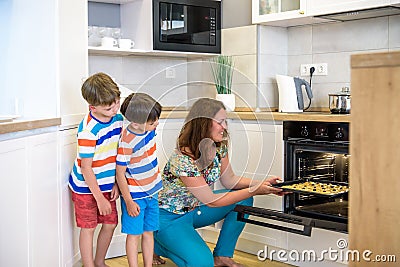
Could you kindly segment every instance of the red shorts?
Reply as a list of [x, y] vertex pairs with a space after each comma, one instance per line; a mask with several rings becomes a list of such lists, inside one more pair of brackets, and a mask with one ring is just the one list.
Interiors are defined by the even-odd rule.
[[[78, 227], [83, 228], [95, 228], [99, 224], [118, 224], [118, 216], [116, 206], [116, 201], [111, 201], [112, 212], [108, 215], [100, 215], [99, 212], [96, 201], [92, 194], [78, 194], [71, 191], [72, 195], [72, 200], [74, 203], [76, 222]], [[106, 199], [110, 200], [111, 196], [111, 192], [102, 193]]]

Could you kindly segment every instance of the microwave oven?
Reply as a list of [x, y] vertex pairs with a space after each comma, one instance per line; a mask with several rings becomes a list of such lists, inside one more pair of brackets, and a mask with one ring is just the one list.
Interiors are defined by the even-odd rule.
[[221, 2], [210, 0], [153, 0], [153, 50], [160, 50], [190, 52], [213, 53], [221, 53]]

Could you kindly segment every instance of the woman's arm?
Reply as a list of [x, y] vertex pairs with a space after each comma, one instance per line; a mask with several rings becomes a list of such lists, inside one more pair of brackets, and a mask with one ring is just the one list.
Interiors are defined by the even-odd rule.
[[181, 176], [180, 178], [185, 185], [192, 194], [200, 201], [210, 207], [218, 207], [230, 205], [253, 196], [257, 195], [273, 193], [278, 193], [282, 191], [281, 189], [271, 187], [271, 186], [266, 184], [262, 181], [257, 184], [253, 186], [233, 191], [223, 193], [215, 194], [210, 188], [202, 176], [198, 177], [191, 177]]
[[[237, 176], [233, 171], [233, 170], [229, 161], [229, 157], [227, 153], [225, 157], [221, 159], [221, 177], [220, 179], [221, 183], [225, 188], [230, 189], [239, 189], [248, 188], [260, 184], [261, 181], [244, 177]], [[274, 176], [263, 181], [267, 185], [275, 184], [279, 181], [282, 180], [278, 177]]]

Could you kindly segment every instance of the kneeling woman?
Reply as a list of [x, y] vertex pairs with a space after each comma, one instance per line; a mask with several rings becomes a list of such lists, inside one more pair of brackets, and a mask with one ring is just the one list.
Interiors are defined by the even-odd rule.
[[[236, 204], [252, 206], [253, 202], [252, 196], [257, 195], [274, 193], [280, 195], [281, 189], [271, 187], [279, 178], [270, 178], [263, 181], [253, 181], [248, 178], [236, 176], [231, 168], [227, 151], [227, 115], [224, 105], [219, 101], [207, 98], [201, 98], [194, 103], [186, 119], [177, 141], [177, 148], [170, 157], [162, 173], [164, 189], [159, 193], [160, 217], [160, 229], [154, 233], [156, 254], [169, 258], [178, 266], [206, 267], [215, 266], [243, 266], [232, 259], [237, 240], [244, 227], [244, 223], [237, 220], [237, 214], [233, 210]], [[197, 232], [196, 229], [216, 223], [224, 218], [224, 221], [213, 254], [206, 243]], [[225, 189], [214, 191], [211, 188], [218, 180]]]

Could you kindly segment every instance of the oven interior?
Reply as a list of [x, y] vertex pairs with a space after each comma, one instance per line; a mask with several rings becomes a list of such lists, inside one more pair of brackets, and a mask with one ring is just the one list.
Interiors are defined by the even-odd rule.
[[[289, 169], [291, 173], [285, 177], [287, 180], [312, 181], [316, 181], [348, 183], [349, 179], [349, 168], [350, 156], [346, 152], [346, 147], [340, 151], [330, 151], [323, 146], [319, 145], [319, 148], [313, 147], [309, 145], [293, 145], [298, 147], [294, 148], [292, 155], [292, 160], [288, 163], [292, 165]], [[285, 212], [292, 214], [320, 219], [326, 219], [332, 221], [343, 222], [347, 222], [348, 212], [348, 192], [334, 197], [330, 197], [304, 193], [293, 193], [285, 196]]]

